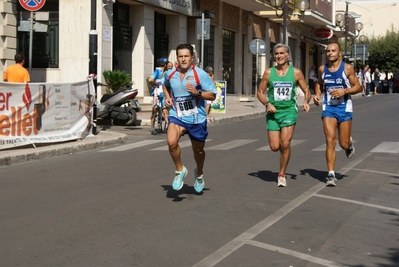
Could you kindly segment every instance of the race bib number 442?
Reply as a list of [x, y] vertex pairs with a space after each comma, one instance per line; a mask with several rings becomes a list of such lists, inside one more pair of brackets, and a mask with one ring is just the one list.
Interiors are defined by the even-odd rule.
[[287, 101], [291, 99], [293, 84], [292, 82], [274, 82], [274, 100], [277, 101]]

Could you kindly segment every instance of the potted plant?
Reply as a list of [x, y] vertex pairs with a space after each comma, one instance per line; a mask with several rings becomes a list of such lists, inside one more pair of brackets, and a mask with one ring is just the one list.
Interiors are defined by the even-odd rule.
[[111, 94], [114, 93], [119, 90], [124, 90], [129, 89], [132, 84], [133, 86], [133, 83], [131, 79], [131, 77], [126, 71], [120, 70], [104, 70], [102, 74], [103, 74], [104, 80], [105, 83], [99, 85], [105, 86], [106, 88], [106, 92]]

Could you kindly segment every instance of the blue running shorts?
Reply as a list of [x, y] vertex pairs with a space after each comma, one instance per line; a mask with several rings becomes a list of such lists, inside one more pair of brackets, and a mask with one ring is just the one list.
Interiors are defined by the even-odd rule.
[[207, 138], [208, 134], [207, 127], [207, 120], [201, 123], [197, 124], [189, 124], [185, 123], [178, 119], [174, 117], [169, 116], [168, 118], [169, 120], [169, 124], [173, 123], [182, 127], [185, 128], [186, 132], [189, 136], [190, 139], [195, 140], [199, 142], [205, 142]]
[[353, 114], [352, 112], [348, 112], [342, 111], [337, 112], [331, 111], [330, 109], [328, 110], [324, 110], [322, 113], [321, 118], [323, 119], [324, 117], [333, 118], [337, 119], [337, 122], [340, 123], [352, 120], [352, 116]]

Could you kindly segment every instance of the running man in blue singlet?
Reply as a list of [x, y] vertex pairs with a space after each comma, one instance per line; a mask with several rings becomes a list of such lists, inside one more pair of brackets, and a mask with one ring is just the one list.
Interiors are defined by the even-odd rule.
[[207, 127], [207, 121], [205, 108], [206, 100], [214, 100], [217, 92], [215, 85], [207, 73], [193, 64], [194, 54], [194, 48], [189, 44], [182, 44], [176, 47], [176, 52], [178, 63], [176, 69], [170, 70], [165, 74], [163, 80], [165, 100], [165, 106], [171, 107], [169, 115], [169, 125], [167, 135], [167, 140], [169, 151], [176, 168], [175, 175], [172, 185], [173, 190], [180, 190], [184, 184], [183, 180], [187, 173], [187, 169], [183, 164], [181, 158], [181, 149], [179, 145], [180, 138], [183, 134], [187, 133], [191, 141], [197, 168], [194, 171], [194, 188], [197, 193], [201, 193], [204, 187], [203, 168], [205, 157], [204, 145], [208, 134]]
[[321, 99], [321, 95], [324, 91], [322, 114], [323, 127], [326, 139], [326, 157], [328, 172], [326, 185], [331, 186], [336, 186], [335, 167], [335, 162], [336, 156], [335, 147], [337, 139], [336, 131], [338, 130], [339, 145], [344, 149], [347, 157], [350, 158], [354, 155], [355, 151], [351, 135], [353, 106], [350, 94], [355, 94], [361, 91], [361, 87], [357, 78], [353, 66], [342, 61], [342, 55], [341, 46], [335, 42], [327, 44], [326, 53], [329, 62], [325, 65], [320, 66], [318, 70], [319, 74], [319, 81], [315, 88], [316, 93], [314, 100], [315, 105], [320, 105]]

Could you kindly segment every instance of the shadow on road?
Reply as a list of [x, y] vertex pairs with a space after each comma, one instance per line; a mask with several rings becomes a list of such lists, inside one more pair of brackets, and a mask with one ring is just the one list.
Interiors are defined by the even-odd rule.
[[202, 195], [205, 190], [206, 191], [211, 189], [204, 188], [202, 193], [198, 193], [195, 191], [193, 186], [187, 186], [186, 184], [178, 191], [173, 190], [171, 186], [169, 185], [162, 185], [162, 187], [166, 193], [166, 197], [169, 198], [173, 199], [173, 201], [178, 202], [183, 200], [187, 198], [180, 195]]
[[[265, 170], [260, 171], [247, 174], [249, 175], [260, 179], [266, 182], [271, 182], [275, 183], [277, 179], [277, 177], [279, 173]], [[297, 179], [297, 175], [295, 174], [286, 173], [285, 176], [286, 174], [287, 179], [291, 180], [295, 180]]]

